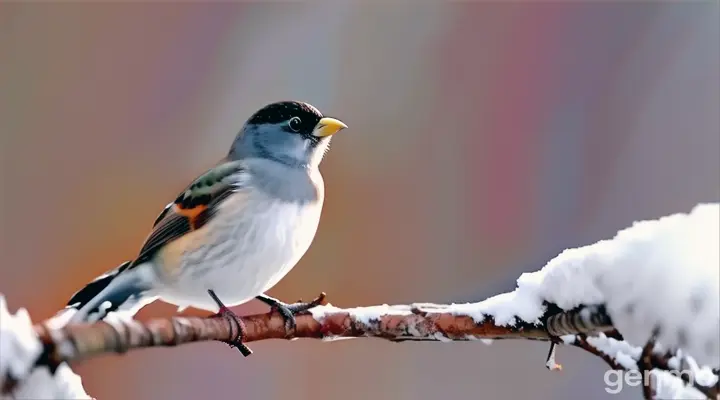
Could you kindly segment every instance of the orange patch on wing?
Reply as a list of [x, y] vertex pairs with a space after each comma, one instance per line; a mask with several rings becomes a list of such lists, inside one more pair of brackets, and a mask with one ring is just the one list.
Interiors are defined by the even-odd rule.
[[178, 214], [186, 217], [187, 218], [192, 220], [202, 213], [203, 211], [207, 209], [207, 206], [201, 205], [191, 208], [182, 208], [180, 205], [176, 204], [174, 206], [174, 211]]
[[176, 204], [174, 206], [174, 211], [179, 215], [186, 217], [190, 224], [190, 228], [195, 231], [198, 227], [198, 218], [203, 211], [207, 210], [207, 206], [201, 205], [191, 208], [182, 208], [180, 205]]

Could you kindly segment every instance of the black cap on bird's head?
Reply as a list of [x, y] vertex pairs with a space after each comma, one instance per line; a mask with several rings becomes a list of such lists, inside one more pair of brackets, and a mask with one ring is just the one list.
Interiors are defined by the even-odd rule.
[[334, 118], [326, 117], [315, 107], [307, 103], [296, 101], [283, 101], [267, 105], [252, 115], [236, 138], [230, 151], [229, 158], [236, 159], [247, 157], [256, 157], [267, 158], [293, 166], [315, 166], [319, 163], [332, 135], [347, 127], [344, 123]]
[[304, 128], [305, 131], [311, 131], [312, 129], [323, 116], [319, 110], [310, 104], [294, 101], [284, 101], [270, 104], [262, 108], [250, 117], [247, 122], [249, 124], [265, 124], [263, 123], [275, 124], [289, 121], [294, 117], [299, 123], [296, 128]]
[[264, 107], [251, 116], [246, 125], [261, 125], [265, 124], [274, 125], [280, 125], [284, 131], [308, 136], [314, 138], [320, 138], [330, 136], [342, 129], [347, 128], [345, 124], [338, 120], [333, 118], [324, 117], [318, 109], [310, 104], [297, 101], [284, 101], [270, 104]]

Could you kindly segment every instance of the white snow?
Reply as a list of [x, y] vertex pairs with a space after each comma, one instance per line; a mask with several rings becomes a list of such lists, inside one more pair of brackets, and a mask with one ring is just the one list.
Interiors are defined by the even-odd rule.
[[474, 335], [467, 335], [467, 333], [464, 337], [465, 340], [472, 341], [479, 341], [484, 344], [489, 346], [493, 344], [494, 340], [492, 339], [480, 338]]
[[470, 315], [479, 323], [491, 316], [498, 325], [512, 325], [516, 317], [528, 323], [538, 323], [545, 310], [542, 304], [547, 301], [567, 310], [580, 305], [605, 304], [615, 326], [629, 343], [638, 346], [645, 345], [656, 325], [661, 328], [657, 341], [666, 347], [683, 349], [702, 364], [720, 366], [720, 204], [698, 204], [690, 213], [680, 213], [654, 220], [638, 222], [618, 232], [614, 238], [583, 247], [566, 250], [551, 260], [539, 271], [521, 275], [513, 292], [499, 295], [479, 303], [457, 304], [451, 308], [457, 314]]
[[688, 355], [685, 359], [685, 364], [692, 373], [692, 375], [697, 383], [707, 387], [711, 387], [715, 385], [718, 381], [718, 376], [713, 373], [711, 368], [707, 366], [700, 366], [694, 358]]
[[0, 388], [3, 384], [8, 372], [13, 377], [21, 381], [12, 393], [12, 398], [21, 399], [85, 399], [90, 398], [83, 389], [80, 377], [72, 372], [66, 364], [61, 365], [54, 376], [50, 376], [49, 371], [46, 367], [31, 369], [43, 346], [34, 331], [29, 315], [25, 309], [20, 309], [13, 315], [8, 311], [4, 296], [0, 295]]
[[441, 342], [448, 343], [453, 342], [453, 340], [449, 338], [445, 335], [439, 332], [435, 332], [433, 335], [433, 337], [437, 340]]
[[648, 339], [654, 327], [660, 327], [658, 342], [667, 348], [679, 348], [702, 364], [720, 366], [720, 207], [716, 204], [696, 206], [690, 214], [678, 214], [655, 221], [646, 221], [620, 232], [617, 237], [622, 246], [605, 267], [607, 272], [596, 274], [597, 285], [605, 294], [605, 303], [614, 325], [630, 343], [641, 345]]
[[77, 309], [72, 307], [68, 306], [54, 315], [43, 323], [50, 329], [58, 329], [66, 325], [70, 320], [75, 313], [77, 313]]
[[402, 316], [412, 314], [410, 307], [406, 306], [391, 306], [386, 304], [374, 306], [343, 309], [335, 307], [328, 303], [327, 305], [320, 305], [309, 310], [315, 320], [319, 322], [323, 321], [326, 315], [340, 312], [349, 313], [354, 316], [356, 320], [366, 325], [370, 324], [372, 320], [379, 320], [381, 317], [389, 315], [398, 315]]
[[695, 400], [693, 399], [703, 400], [707, 399], [707, 397], [694, 388], [687, 385], [679, 378], [666, 371], [654, 370], [652, 372], [654, 379], [654, 387], [657, 399], [670, 399]]
[[692, 357], [689, 356], [684, 358], [685, 363], [680, 363], [676, 356], [674, 361], [678, 361], [669, 366], [674, 370], [668, 371], [652, 370], [658, 400], [659, 399], [705, 399], [706, 397], [699, 391], [690, 385], [684, 383], [680, 377], [681, 375], [691, 378], [691, 384], [694, 382], [706, 387], [712, 387], [717, 383], [718, 378], [708, 366], [700, 367]]
[[[684, 357], [684, 364], [680, 361], [682, 351], [679, 355], [670, 359], [668, 365], [673, 371], [664, 371], [655, 369], [651, 371], [653, 378], [652, 382], [657, 394], [656, 399], [705, 399], [706, 397], [699, 391], [682, 381], [681, 376], [689, 377], [693, 381], [707, 387], [712, 387], [717, 382], [718, 378], [708, 366], [700, 367], [692, 357]], [[614, 359], [623, 367], [629, 370], [638, 370], [637, 362], [642, 354], [642, 348], [633, 346], [626, 342], [607, 337], [602, 333], [595, 337], [588, 337], [587, 342], [598, 350]], [[666, 353], [661, 346], [656, 346], [653, 351], [657, 354]], [[568, 337], [566, 343], [571, 344], [575, 337]]]
[[18, 387], [13, 392], [14, 399], [31, 399], [35, 400], [46, 399], [90, 399], [91, 397], [84, 391], [80, 376], [74, 373], [65, 363], [58, 367], [53, 377], [51, 376], [48, 367], [35, 368], [30, 375], [26, 377]]
[[521, 290], [515, 290], [514, 292], [499, 294], [479, 303], [453, 304], [451, 309], [446, 311], [450, 311], [457, 315], [467, 315], [473, 318], [476, 323], [481, 323], [488, 317], [493, 317], [496, 325], [514, 326], [516, 317], [524, 321], [537, 324], [541, 323], [539, 319], [543, 314], [545, 310], [541, 300], [537, 296], [533, 296], [528, 292]]
[[0, 387], [5, 377], [9, 372], [12, 377], [21, 377], [26, 375], [29, 371], [42, 349], [42, 345], [35, 335], [29, 315], [25, 309], [18, 310], [15, 315], [9, 313], [4, 296], [0, 295]]
[[629, 370], [633, 370], [637, 369], [637, 362], [642, 352], [642, 348], [629, 345], [626, 341], [619, 341], [613, 338], [609, 338], [601, 333], [598, 336], [588, 337], [587, 342], [596, 349], [614, 358], [620, 365]]
[[563, 335], [565, 336], [561, 336], [560, 338], [563, 342], [564, 343], [569, 345], [573, 344], [576, 340], [576, 335]]

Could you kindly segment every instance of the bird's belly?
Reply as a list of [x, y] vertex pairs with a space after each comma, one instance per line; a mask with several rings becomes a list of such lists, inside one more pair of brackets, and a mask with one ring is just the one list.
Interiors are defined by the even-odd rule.
[[302, 205], [266, 199], [251, 199], [238, 196], [225, 201], [213, 219], [205, 226], [173, 244], [160, 258], [160, 262], [166, 264], [162, 267], [169, 272], [167, 282], [159, 295], [164, 300], [182, 307], [191, 306], [214, 311], [218, 308], [207, 293], [211, 288], [228, 307], [243, 303], [271, 288], [292, 269], [308, 249], [314, 237], [320, 217], [320, 204]]

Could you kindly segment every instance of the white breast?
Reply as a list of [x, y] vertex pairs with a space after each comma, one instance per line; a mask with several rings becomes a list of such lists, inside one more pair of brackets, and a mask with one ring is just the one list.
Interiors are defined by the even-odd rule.
[[189, 306], [216, 311], [215, 304], [206, 291], [211, 288], [225, 304], [229, 306], [243, 303], [271, 288], [292, 269], [309, 248], [318, 226], [323, 201], [304, 205], [272, 199], [258, 190], [238, 192], [223, 202], [214, 218], [204, 227], [182, 239], [185, 243], [178, 241], [175, 259], [167, 255], [173, 253], [172, 249], [161, 258], [169, 265], [164, 268], [176, 271], [158, 293], [163, 300], [182, 307]]

